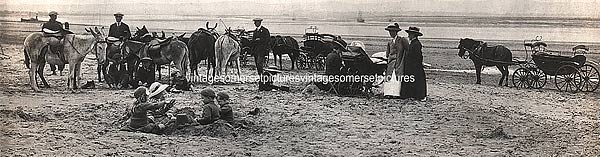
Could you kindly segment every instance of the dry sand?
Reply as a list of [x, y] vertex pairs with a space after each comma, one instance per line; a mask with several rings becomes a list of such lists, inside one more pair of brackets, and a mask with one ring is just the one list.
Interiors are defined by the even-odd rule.
[[[118, 131], [117, 125], [113, 123], [132, 103], [131, 90], [111, 90], [101, 83], [99, 89], [85, 90], [81, 93], [73, 94], [66, 89], [65, 76], [46, 76], [52, 88], [43, 88], [44, 93], [33, 93], [29, 86], [26, 68], [23, 63], [22, 41], [28, 33], [2, 31], [0, 41], [7, 59], [0, 59], [0, 156], [87, 156], [96, 155], [123, 156], [140, 155], [175, 156], [489, 156], [600, 156], [600, 131], [598, 127], [600, 102], [598, 93], [566, 93], [557, 91], [551, 82], [543, 89], [538, 90], [520, 89], [494, 86], [500, 75], [483, 75], [483, 85], [475, 85], [475, 74], [427, 71], [427, 82], [429, 98], [427, 102], [373, 98], [340, 97], [328, 94], [318, 95], [304, 95], [300, 93], [304, 84], [290, 84], [293, 92], [257, 92], [256, 84], [208, 85], [200, 84], [195, 87], [195, 92], [168, 95], [177, 100], [176, 108], [190, 107], [199, 113], [202, 107], [195, 104], [200, 101], [198, 90], [209, 87], [230, 93], [236, 117], [254, 123], [247, 128], [234, 130], [237, 136], [219, 136], [159, 135]], [[434, 67], [450, 69], [467, 69], [472, 63], [449, 54], [456, 54], [456, 50], [438, 49], [425, 49], [425, 60], [434, 63]], [[83, 65], [83, 80], [96, 79], [94, 55], [90, 55]], [[0, 30], [16, 30], [33, 24], [1, 23]], [[315, 71], [302, 70], [285, 72], [293, 74], [309, 74]], [[258, 115], [247, 115], [254, 108], [259, 108], [263, 111]], [[241, 69], [247, 74], [253, 73], [252, 66]], [[424, 45], [439, 44], [444, 42], [423, 41]]]

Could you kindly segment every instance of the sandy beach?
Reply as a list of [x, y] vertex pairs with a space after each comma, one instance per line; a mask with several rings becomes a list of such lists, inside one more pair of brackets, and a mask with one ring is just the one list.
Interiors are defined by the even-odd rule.
[[[475, 74], [468, 72], [452, 72], [443, 70], [473, 70], [473, 63], [457, 56], [458, 39], [445, 39], [423, 38], [425, 62], [432, 65], [431, 69], [426, 69], [429, 100], [425, 102], [392, 99], [355, 97], [341, 97], [330, 94], [305, 95], [301, 92], [307, 83], [283, 83], [292, 87], [291, 92], [258, 92], [257, 84], [208, 85], [201, 83], [194, 86], [194, 91], [177, 94], [170, 93], [169, 97], [177, 100], [176, 109], [191, 107], [198, 115], [202, 109], [199, 91], [207, 87], [230, 93], [235, 118], [250, 122], [248, 127], [231, 130], [234, 134], [221, 134], [214, 136], [201, 133], [193, 133], [174, 135], [159, 135], [119, 131], [116, 121], [132, 104], [131, 90], [112, 90], [102, 83], [97, 84], [98, 88], [85, 90], [73, 95], [66, 87], [66, 76], [45, 76], [52, 88], [44, 88], [42, 93], [34, 93], [29, 86], [28, 70], [23, 63], [23, 40], [30, 33], [20, 30], [37, 30], [40, 24], [2, 21], [0, 25], [0, 44], [3, 49], [0, 62], [0, 156], [139, 156], [143, 155], [162, 156], [596, 156], [600, 155], [600, 111], [600, 93], [568, 93], [558, 91], [551, 80], [544, 89], [519, 89], [512, 87], [500, 87], [496, 85], [500, 75], [492, 73], [482, 75], [483, 83], [479, 85], [475, 84]], [[378, 38], [355, 36], [343, 37], [348, 41], [359, 40], [365, 42], [369, 53], [385, 51], [386, 38]], [[96, 80], [96, 63], [94, 54], [89, 54], [82, 65], [83, 80]], [[503, 44], [510, 48], [516, 57], [525, 57], [522, 41], [496, 39], [488, 41], [492, 44]], [[567, 51], [577, 43], [563, 42], [548, 42], [552, 50]], [[310, 74], [319, 72], [311, 70], [284, 71], [288, 74]], [[242, 69], [242, 74], [251, 74], [255, 72], [252, 65]], [[600, 50], [600, 43], [586, 43], [594, 50]], [[599, 53], [588, 55], [590, 60], [600, 59]], [[251, 115], [247, 113], [257, 108], [261, 111], [259, 115]], [[73, 29], [81, 33], [84, 26], [74, 25]], [[494, 72], [496, 67], [487, 67]], [[203, 66], [200, 74], [205, 74]]]

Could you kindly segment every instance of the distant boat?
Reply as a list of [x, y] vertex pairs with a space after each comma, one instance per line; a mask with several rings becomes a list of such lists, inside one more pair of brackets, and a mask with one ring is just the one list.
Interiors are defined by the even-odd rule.
[[35, 18], [21, 18], [21, 22], [42, 22], [38, 20], [38, 16], [36, 14]]
[[364, 23], [366, 21], [362, 18], [362, 14], [359, 10], [358, 15], [358, 16], [356, 20], [356, 21], [360, 23]]

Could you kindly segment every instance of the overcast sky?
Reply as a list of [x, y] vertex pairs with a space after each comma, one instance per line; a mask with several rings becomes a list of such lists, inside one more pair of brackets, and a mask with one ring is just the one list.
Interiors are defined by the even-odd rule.
[[[314, 12], [354, 12], [358, 11], [369, 12], [381, 12], [385, 11], [408, 12], [447, 12], [471, 14], [475, 13], [494, 14], [515, 14], [530, 15], [539, 14], [543, 15], [550, 14], [566, 14], [576, 16], [583, 16], [600, 17], [600, 0], [165, 0], [43, 0], [0, 0], [1, 10], [38, 11], [47, 11], [54, 10], [63, 12], [86, 13], [109, 13], [118, 11], [139, 14], [153, 13], [158, 14], [176, 14], [211, 13], [220, 14], [224, 13], [243, 14], [275, 14], [287, 11], [301, 13], [313, 11]], [[378, 14], [367, 14], [367, 16]], [[176, 5], [181, 3], [185, 5]]]

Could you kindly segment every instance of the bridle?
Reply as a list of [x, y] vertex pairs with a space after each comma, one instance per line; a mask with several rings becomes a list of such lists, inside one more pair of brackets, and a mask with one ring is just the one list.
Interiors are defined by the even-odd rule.
[[461, 44], [458, 48], [462, 50], [463, 50], [469, 54], [465, 54], [460, 57], [464, 59], [469, 59], [470, 56], [475, 54], [475, 51], [480, 50], [483, 42], [478, 42], [477, 46], [472, 50], [465, 47]]
[[73, 35], [72, 39], [71, 40], [67, 40], [67, 41], [76, 52], [78, 54], [84, 56], [82, 55], [86, 54], [95, 49], [98, 43], [102, 43], [102, 41], [98, 41], [97, 37], [95, 35], [94, 38], [95, 38], [93, 42], [88, 46], [86, 47], [89, 47], [88, 50], [84, 51], [84, 53], [82, 53], [74, 46], [75, 36], [77, 35]]

